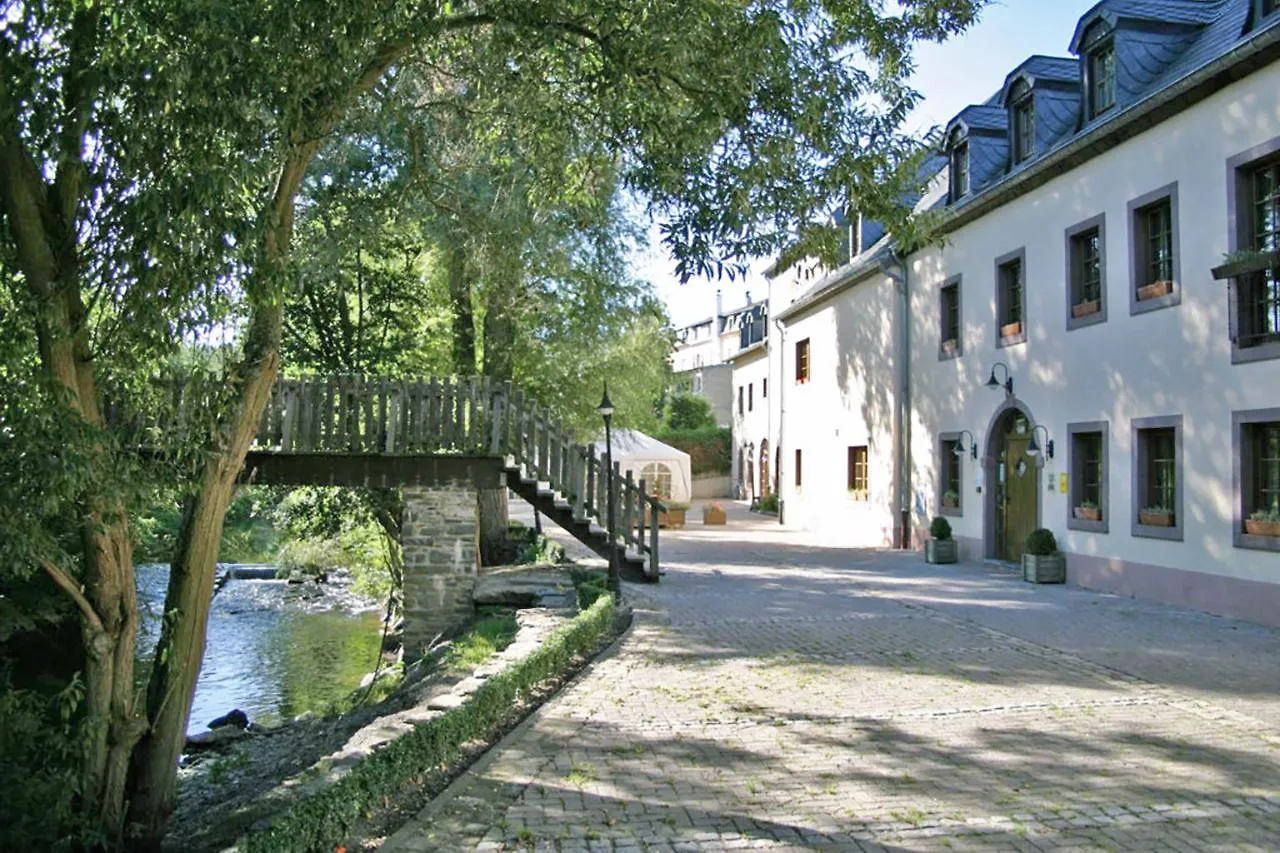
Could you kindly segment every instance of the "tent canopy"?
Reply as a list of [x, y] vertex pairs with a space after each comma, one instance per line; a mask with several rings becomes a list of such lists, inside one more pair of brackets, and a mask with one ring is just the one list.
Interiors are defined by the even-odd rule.
[[[642, 432], [630, 429], [613, 430], [612, 438], [614, 459], [618, 464], [623, 476], [630, 470], [633, 481], [645, 480], [647, 492], [676, 503], [688, 503], [692, 496], [691, 460], [689, 454]], [[594, 445], [597, 456], [603, 458], [606, 448], [602, 437]]]

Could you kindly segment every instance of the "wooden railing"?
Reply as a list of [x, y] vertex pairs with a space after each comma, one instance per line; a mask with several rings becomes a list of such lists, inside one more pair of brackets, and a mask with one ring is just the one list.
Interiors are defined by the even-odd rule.
[[545, 485], [571, 508], [574, 521], [607, 529], [609, 501], [613, 501], [617, 543], [643, 557], [648, 575], [658, 578], [658, 514], [666, 508], [647, 492], [647, 484], [622, 475], [618, 462], [613, 463], [613, 488], [608, 490], [605, 463], [591, 446], [576, 445], [562, 423], [508, 382], [495, 383], [486, 378], [391, 379], [380, 377], [334, 375], [278, 379], [264, 411], [253, 449], [257, 452], [292, 454], [369, 454], [403, 456], [467, 454], [501, 457], [523, 480]]

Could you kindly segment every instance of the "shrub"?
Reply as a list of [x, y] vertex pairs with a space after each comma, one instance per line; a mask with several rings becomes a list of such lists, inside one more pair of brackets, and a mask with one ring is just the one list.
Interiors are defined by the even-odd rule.
[[592, 652], [613, 628], [614, 605], [612, 597], [606, 595], [564, 627], [552, 633], [536, 651], [487, 680], [463, 704], [425, 722], [360, 762], [348, 773], [329, 787], [296, 803], [267, 828], [247, 836], [239, 846], [244, 853], [286, 853], [334, 849], [363, 818], [390, 803], [401, 790], [417, 783], [425, 772], [456, 762], [467, 742], [490, 735], [541, 683], [564, 675], [577, 657]]
[[712, 426], [686, 430], [663, 430], [657, 437], [662, 441], [689, 454], [691, 458], [691, 473], [695, 476], [703, 474], [730, 474], [732, 463], [732, 443], [730, 430]]
[[939, 516], [933, 518], [929, 528], [930, 534], [934, 539], [943, 540], [948, 540], [952, 538], [952, 529], [950, 523], [945, 517]]
[[1055, 554], [1058, 550], [1054, 534], [1049, 529], [1039, 528], [1029, 534], [1026, 541], [1026, 553], [1036, 556], [1047, 556]]
[[772, 512], [776, 513], [778, 510], [778, 496], [776, 492], [761, 498], [758, 504], [758, 510], [766, 512]]

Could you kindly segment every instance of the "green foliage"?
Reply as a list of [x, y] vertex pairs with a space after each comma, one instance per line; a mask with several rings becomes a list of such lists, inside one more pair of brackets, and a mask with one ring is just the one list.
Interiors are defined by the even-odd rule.
[[[390, 594], [399, 592], [400, 574], [392, 565], [392, 559], [399, 556], [398, 529], [398, 509], [390, 505], [400, 502], [398, 491], [394, 496], [383, 494], [394, 490], [363, 490], [326, 487], [303, 487], [290, 491], [274, 508], [270, 518], [286, 534], [275, 560], [287, 570], [313, 575], [340, 569], [349, 572], [354, 580], [353, 591], [370, 598], [381, 599]], [[396, 530], [388, 531], [377, 514], [383, 509], [396, 514]]]
[[606, 595], [566, 626], [551, 634], [535, 652], [484, 682], [464, 704], [422, 724], [364, 760], [332, 786], [297, 803], [269, 827], [244, 838], [239, 848], [246, 853], [287, 853], [330, 849], [367, 815], [383, 807], [406, 786], [412, 784], [424, 773], [450, 765], [460, 757], [463, 744], [489, 735], [547, 680], [563, 676], [579, 657], [593, 652], [612, 630], [614, 611], [613, 599]]
[[1038, 528], [1028, 534], [1025, 545], [1026, 553], [1036, 556], [1047, 556], [1057, 553], [1058, 549], [1055, 536], [1052, 531], [1044, 528]]
[[591, 607], [601, 596], [608, 595], [608, 576], [606, 572], [575, 569], [569, 573], [577, 595], [579, 610], [585, 610]]
[[929, 530], [932, 538], [940, 540], [948, 540], [952, 538], [952, 529], [948, 520], [942, 516], [937, 516], [932, 519]]
[[759, 500], [758, 509], [762, 511], [776, 513], [778, 509], [779, 498], [777, 492], [772, 492]]
[[454, 669], [470, 668], [478, 665], [488, 659], [492, 654], [505, 648], [515, 639], [517, 624], [513, 613], [505, 612], [479, 618], [452, 642], [443, 660], [444, 666]]
[[689, 454], [691, 458], [691, 471], [693, 475], [710, 474], [729, 474], [732, 469], [732, 439], [730, 430], [713, 426], [686, 430], [663, 430], [657, 436], [660, 440]]
[[669, 399], [664, 410], [663, 432], [672, 432], [695, 431], [703, 429], [715, 429], [717, 425], [710, 403], [706, 398], [690, 394], [676, 393]]

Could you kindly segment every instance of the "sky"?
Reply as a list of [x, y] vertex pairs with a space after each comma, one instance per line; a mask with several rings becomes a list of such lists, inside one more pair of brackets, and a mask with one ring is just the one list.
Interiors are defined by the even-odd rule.
[[[1033, 53], [1064, 57], [1077, 22], [1098, 0], [995, 0], [984, 11], [978, 24], [962, 35], [942, 44], [919, 44], [915, 49], [916, 71], [911, 81], [924, 99], [907, 124], [909, 129], [920, 131], [944, 124], [967, 105], [983, 102], [1001, 87], [1007, 74]], [[745, 278], [732, 281], [691, 280], [682, 286], [674, 276], [674, 264], [665, 255], [656, 225], [650, 228], [649, 249], [635, 255], [633, 271], [638, 278], [652, 282], [665, 302], [676, 328], [713, 315], [717, 288], [722, 289], [725, 308], [744, 305], [746, 292], [754, 289], [753, 298], [759, 300], [766, 292], [762, 271], [771, 259], [758, 260]]]

